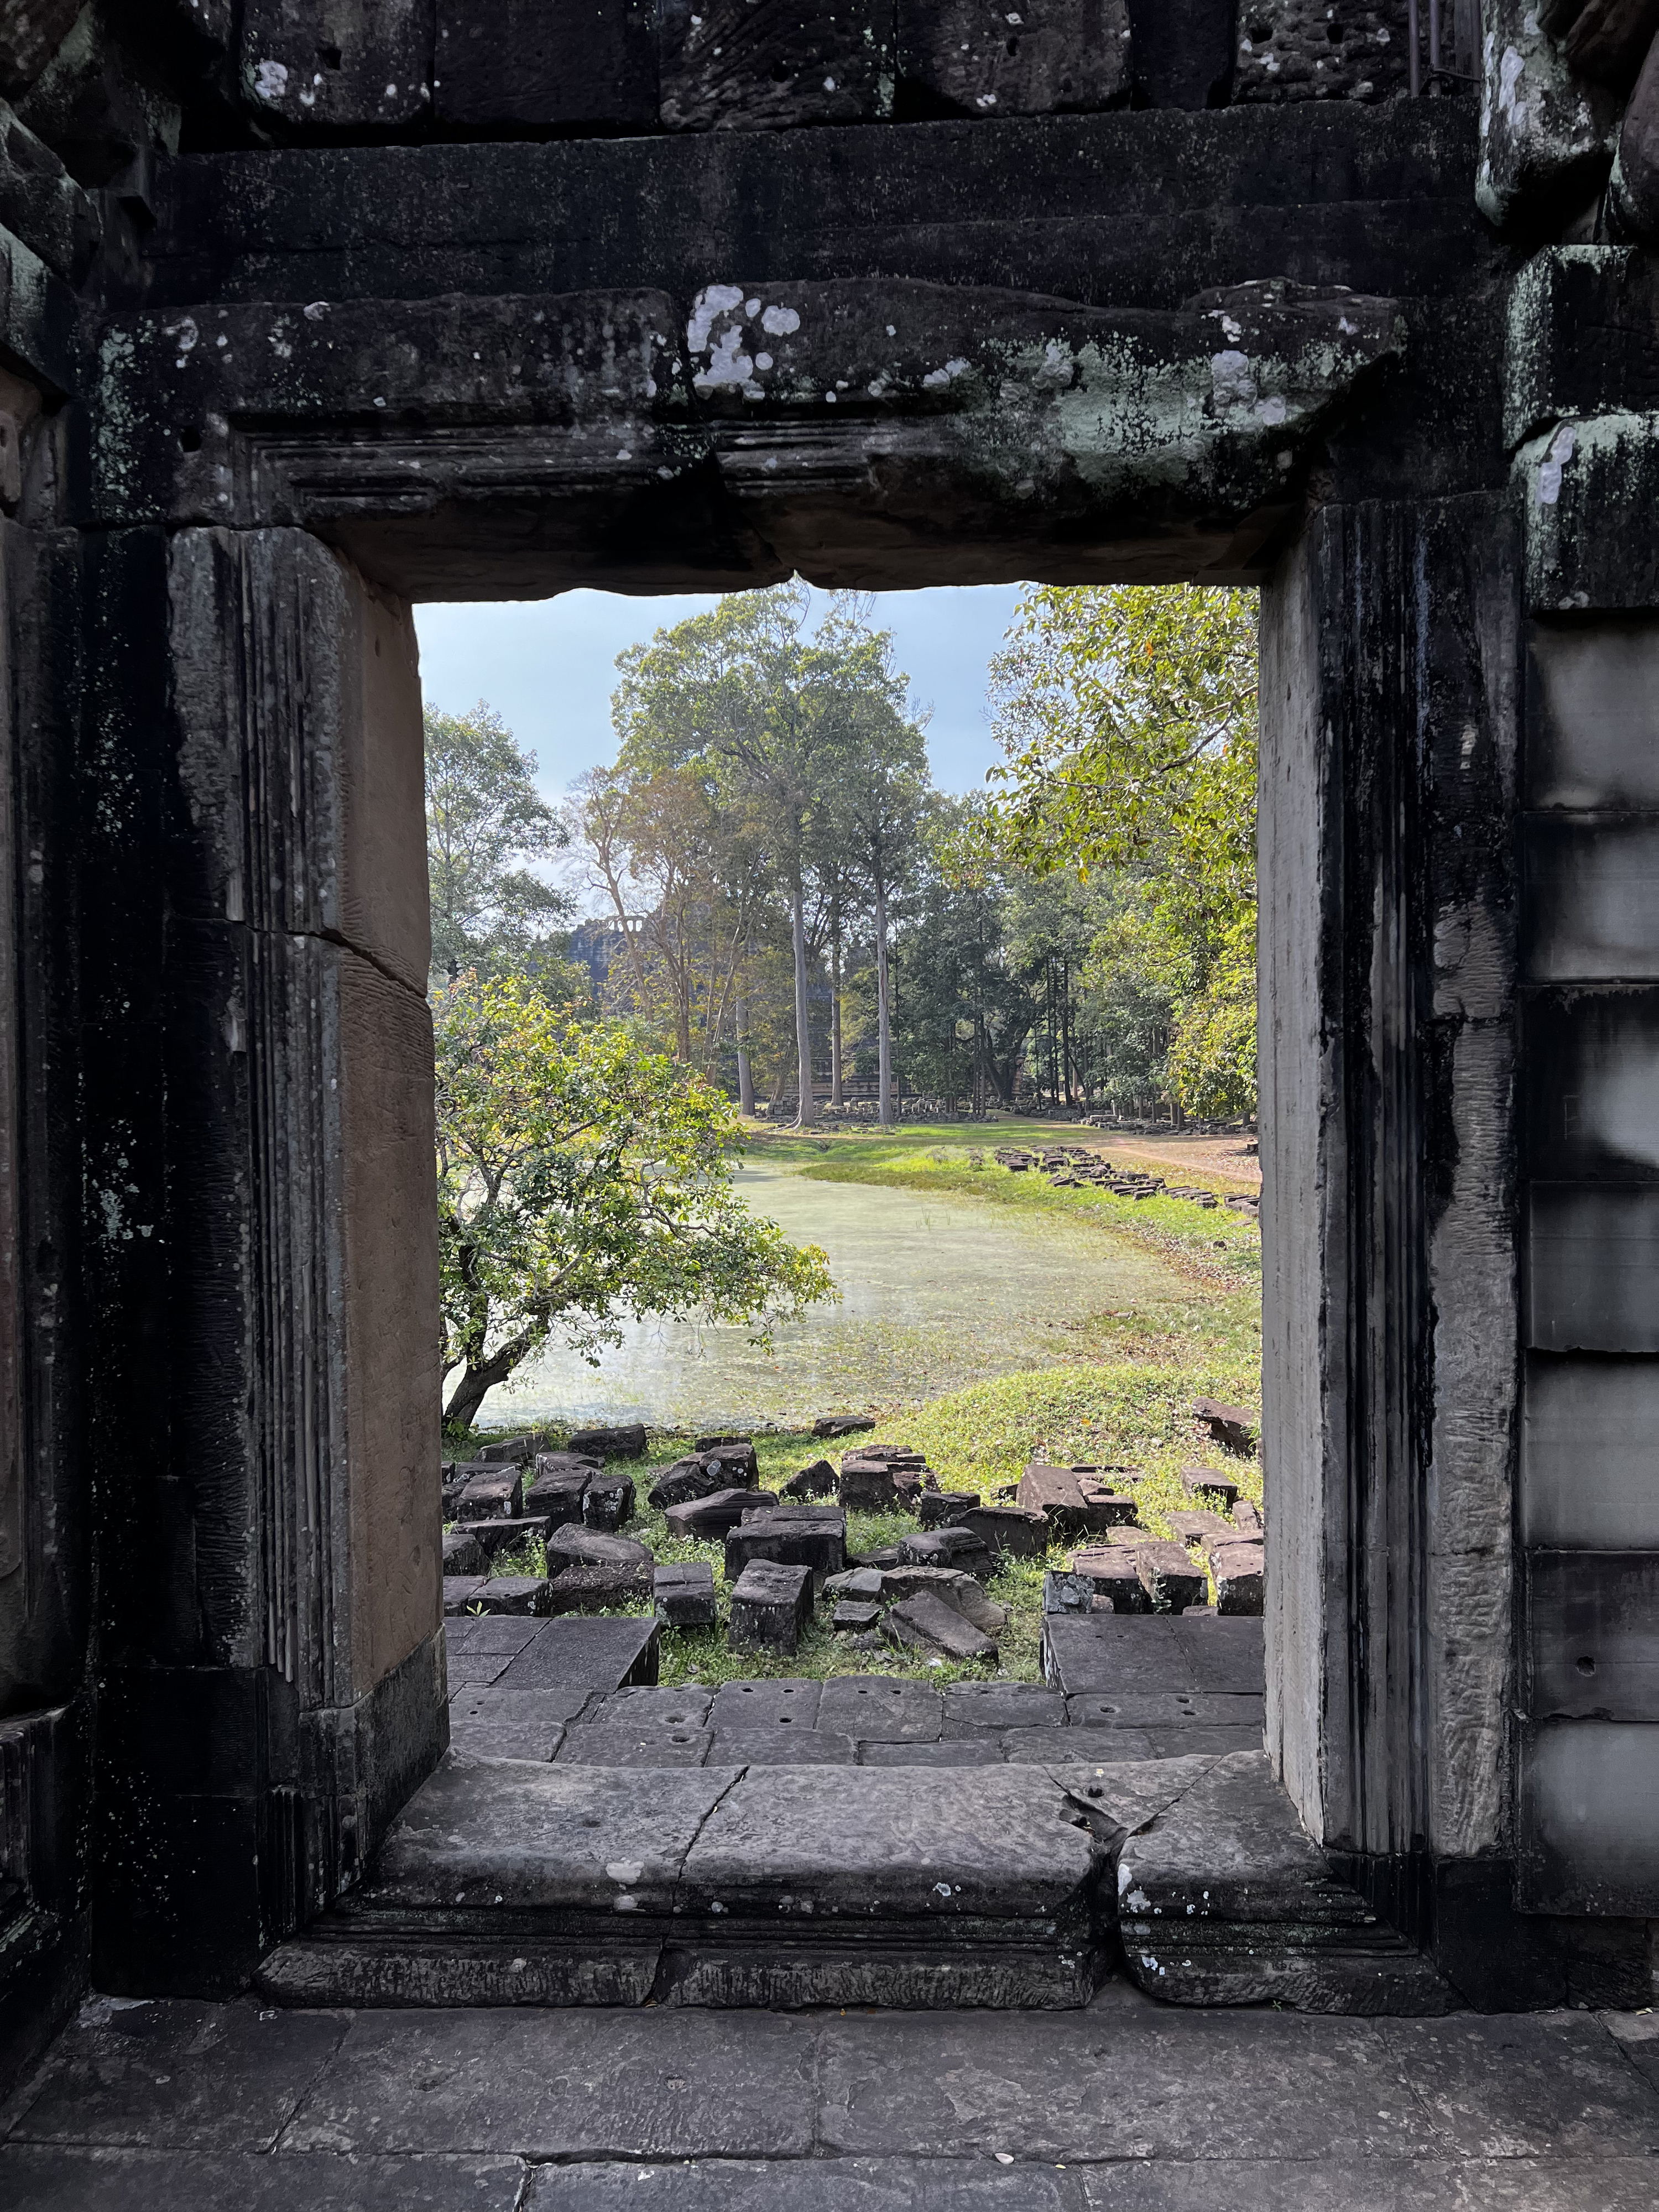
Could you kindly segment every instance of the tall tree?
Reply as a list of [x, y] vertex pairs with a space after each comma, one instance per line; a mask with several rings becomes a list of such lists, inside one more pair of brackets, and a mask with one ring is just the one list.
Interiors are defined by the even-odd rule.
[[481, 700], [470, 714], [454, 716], [429, 707], [425, 711], [426, 800], [433, 970], [438, 979], [452, 981], [465, 971], [533, 973], [556, 958], [559, 936], [570, 916], [571, 902], [535, 866], [568, 842], [563, 828], [535, 787], [536, 756], [520, 747], [499, 715]]

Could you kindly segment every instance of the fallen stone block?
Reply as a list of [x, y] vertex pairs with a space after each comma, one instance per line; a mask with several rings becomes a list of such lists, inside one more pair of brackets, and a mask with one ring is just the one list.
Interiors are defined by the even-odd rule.
[[654, 1601], [653, 1571], [649, 1563], [599, 1565], [569, 1565], [553, 1574], [548, 1584], [549, 1600], [545, 1610], [556, 1614], [618, 1610]]
[[1231, 1520], [1236, 1531], [1243, 1538], [1265, 1536], [1265, 1523], [1260, 1508], [1252, 1501], [1240, 1498], [1232, 1508]]
[[835, 1676], [824, 1682], [816, 1723], [821, 1729], [867, 1741], [938, 1741], [942, 1729], [942, 1707], [939, 1691], [928, 1683], [878, 1674]]
[[540, 1577], [497, 1576], [485, 1579], [475, 1601], [486, 1613], [540, 1616], [550, 1611], [548, 1579]]
[[1265, 1545], [1237, 1541], [1212, 1546], [1209, 1554], [1210, 1567], [1215, 1581], [1218, 1613], [1231, 1616], [1261, 1615], [1264, 1608]]
[[1068, 1565], [1071, 1576], [1087, 1578], [1096, 1598], [1106, 1598], [1118, 1613], [1147, 1613], [1152, 1609], [1150, 1597], [1140, 1582], [1133, 1550], [1121, 1545], [1081, 1550], [1073, 1554]]
[[644, 1424], [627, 1424], [613, 1426], [598, 1427], [571, 1432], [567, 1442], [569, 1452], [605, 1459], [613, 1457], [640, 1457], [646, 1449], [647, 1436]]
[[486, 1578], [482, 1573], [468, 1576], [446, 1576], [443, 1579], [443, 1605], [446, 1616], [465, 1614], [477, 1602]]
[[611, 1723], [572, 1725], [566, 1732], [556, 1755], [559, 1764], [575, 1765], [657, 1768], [696, 1767], [707, 1764], [712, 1739], [707, 1729]]
[[532, 1472], [535, 1478], [550, 1474], [583, 1472], [598, 1473], [601, 1471], [601, 1462], [591, 1455], [562, 1449], [550, 1449], [537, 1452], [532, 1462]]
[[811, 1462], [782, 1485], [780, 1494], [783, 1499], [799, 1502], [834, 1496], [838, 1486], [836, 1470], [828, 1460], [819, 1459]]
[[694, 1450], [700, 1454], [735, 1446], [752, 1446], [752, 1437], [747, 1433], [721, 1433], [694, 1437]]
[[1100, 1471], [1095, 1467], [1065, 1468], [1035, 1462], [1029, 1466], [1017, 1489], [1017, 1502], [1021, 1508], [1042, 1513], [1057, 1535], [1073, 1537], [1098, 1533], [1135, 1518], [1134, 1499], [1113, 1489], [1100, 1479]]
[[949, 1568], [986, 1579], [996, 1570], [996, 1556], [976, 1534], [963, 1527], [947, 1526], [903, 1538], [898, 1547], [902, 1564]]
[[1206, 1426], [1214, 1440], [1231, 1450], [1246, 1454], [1253, 1449], [1256, 1430], [1256, 1417], [1248, 1409], [1203, 1397], [1193, 1402], [1190, 1410], [1194, 1418]]
[[729, 1583], [737, 1581], [750, 1561], [767, 1561], [809, 1570], [817, 1583], [846, 1566], [846, 1516], [838, 1508], [778, 1505], [750, 1512], [725, 1537], [725, 1575]]
[[994, 1682], [961, 1682], [947, 1685], [942, 1692], [943, 1732], [945, 1737], [998, 1733], [1012, 1729], [1055, 1730], [1067, 1725], [1066, 1702], [1060, 1692], [1034, 1684]]
[[482, 1571], [484, 1555], [483, 1548], [475, 1534], [466, 1528], [445, 1531], [442, 1540], [442, 1565], [446, 1579], [477, 1577]]
[[981, 1632], [994, 1638], [1006, 1626], [1007, 1610], [988, 1597], [977, 1578], [963, 1570], [921, 1565], [902, 1565], [882, 1572], [883, 1595], [890, 1601], [906, 1600], [924, 1591], [942, 1600]]
[[921, 1592], [890, 1609], [883, 1623], [883, 1635], [897, 1646], [951, 1660], [995, 1662], [999, 1655], [996, 1643], [976, 1629], [940, 1598], [928, 1592]]
[[647, 1492], [647, 1503], [656, 1510], [665, 1510], [731, 1487], [722, 1475], [709, 1474], [700, 1456], [691, 1455], [682, 1458], [654, 1474]]
[[654, 1564], [653, 1553], [646, 1545], [620, 1535], [572, 1524], [552, 1531], [546, 1542], [550, 1566], [556, 1560], [566, 1564], [587, 1566], [641, 1566], [648, 1568]]
[[960, 1514], [981, 1506], [981, 1499], [978, 1492], [929, 1492], [923, 1490], [918, 1500], [919, 1516], [923, 1530], [954, 1525], [958, 1523]]
[[885, 1578], [881, 1570], [860, 1566], [848, 1569], [826, 1578], [823, 1587], [825, 1594], [833, 1598], [878, 1602], [884, 1594]]
[[895, 1469], [883, 1463], [853, 1462], [843, 1459], [836, 1488], [842, 1506], [849, 1510], [875, 1512], [891, 1510], [901, 1505], [911, 1505], [921, 1494], [921, 1470]]
[[1043, 1559], [1048, 1552], [1050, 1531], [1045, 1515], [1017, 1506], [979, 1507], [964, 1516], [961, 1525], [979, 1537], [991, 1551], [1021, 1558]]
[[501, 1463], [523, 1467], [529, 1464], [539, 1446], [540, 1438], [532, 1434], [522, 1434], [493, 1440], [479, 1448], [477, 1458], [483, 1462]]
[[717, 1619], [717, 1599], [712, 1564], [707, 1560], [659, 1565], [653, 1571], [653, 1592], [658, 1615], [668, 1625], [682, 1628], [714, 1626]]
[[878, 1627], [883, 1610], [879, 1604], [857, 1600], [842, 1600], [836, 1602], [831, 1614], [831, 1628], [837, 1632], [861, 1632]]
[[472, 1474], [459, 1494], [455, 1518], [471, 1521], [489, 1517], [520, 1517], [524, 1509], [522, 1472], [514, 1468], [494, 1468]]
[[587, 1484], [582, 1500], [582, 1516], [585, 1525], [592, 1528], [614, 1533], [633, 1518], [635, 1508], [635, 1491], [633, 1479], [626, 1475], [602, 1475], [593, 1477]]
[[730, 1603], [728, 1641], [732, 1649], [769, 1650], [791, 1656], [798, 1650], [800, 1635], [811, 1620], [812, 1573], [809, 1565], [782, 1563], [758, 1557], [744, 1565], [733, 1585]]
[[552, 1526], [545, 1516], [526, 1515], [518, 1518], [490, 1519], [457, 1522], [454, 1533], [465, 1534], [477, 1546], [483, 1571], [499, 1556], [535, 1541], [545, 1541]]
[[1173, 1511], [1166, 1515], [1176, 1539], [1191, 1548], [1207, 1551], [1214, 1542], [1237, 1540], [1239, 1533], [1231, 1522], [1206, 1508]]
[[670, 1507], [665, 1516], [670, 1533], [678, 1537], [705, 1540], [720, 1540], [741, 1522], [745, 1513], [776, 1502], [772, 1492], [750, 1489], [726, 1489]]
[[830, 1415], [818, 1417], [814, 1422], [811, 1433], [817, 1437], [832, 1438], [872, 1430], [876, 1425], [873, 1417], [860, 1415]]
[[598, 1469], [579, 1468], [538, 1471], [525, 1494], [525, 1512], [545, 1517], [553, 1529], [581, 1521], [583, 1500], [588, 1481]]
[[898, 1567], [901, 1564], [900, 1548], [896, 1545], [878, 1547], [864, 1553], [848, 1556], [849, 1565], [886, 1571]]
[[1231, 1511], [1239, 1495], [1237, 1481], [1224, 1471], [1210, 1468], [1190, 1467], [1181, 1469], [1180, 1479], [1188, 1495], [1195, 1498], [1206, 1498], [1218, 1501], [1224, 1510]]
[[1208, 1599], [1208, 1578], [1201, 1565], [1195, 1565], [1183, 1546], [1170, 1540], [1155, 1540], [1137, 1547], [1132, 1554], [1141, 1584], [1149, 1596], [1154, 1613], [1182, 1613], [1189, 1606], [1203, 1605]]

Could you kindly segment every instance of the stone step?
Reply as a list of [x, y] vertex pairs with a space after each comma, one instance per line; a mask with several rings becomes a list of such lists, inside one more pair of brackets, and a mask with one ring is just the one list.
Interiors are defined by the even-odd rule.
[[1088, 1761], [1057, 1728], [1051, 1761], [1010, 1765], [604, 1766], [448, 1755], [397, 1819], [362, 1891], [264, 1960], [258, 1986], [277, 2002], [306, 2006], [562, 2004], [1060, 2008], [1081, 2005], [1121, 1956], [1144, 1988], [1181, 2003], [1280, 2002], [1326, 2012], [1440, 2011], [1447, 1994], [1419, 1954], [1333, 1876], [1257, 1752], [1122, 1762]]

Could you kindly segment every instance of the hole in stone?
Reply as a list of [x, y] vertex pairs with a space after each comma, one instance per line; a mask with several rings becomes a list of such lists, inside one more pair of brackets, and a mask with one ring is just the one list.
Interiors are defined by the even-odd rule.
[[1012, 57], [1017, 55], [1018, 49], [1018, 40], [1011, 37], [1006, 43], [1006, 51], [1009, 56]]
[[1592, 1657], [1586, 1656], [1579, 1657], [1576, 1662], [1577, 1670], [1582, 1676], [1593, 1676], [1596, 1670], [1595, 1662]]
[[186, 428], [179, 433], [179, 442], [180, 450], [187, 453], [193, 453], [200, 451], [203, 441], [200, 431], [195, 428]]
[[318, 47], [318, 58], [328, 70], [337, 70], [342, 67], [343, 60], [342, 50], [337, 46], [325, 44]]
[[771, 81], [775, 83], [782, 83], [791, 82], [795, 72], [781, 59], [774, 62], [770, 72]]
[[1345, 33], [1343, 27], [1339, 24], [1333, 22], [1327, 25], [1327, 34], [1328, 41], [1333, 45], [1340, 45], [1344, 40]]

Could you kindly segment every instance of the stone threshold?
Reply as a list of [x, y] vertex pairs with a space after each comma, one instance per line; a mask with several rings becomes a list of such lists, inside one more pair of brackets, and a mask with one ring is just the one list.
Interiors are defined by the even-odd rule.
[[1115, 1968], [1176, 2005], [1277, 2003], [1328, 2014], [1439, 2014], [1455, 1999], [1429, 1963], [1334, 1875], [1257, 1751], [1110, 1763], [1071, 1759], [987, 1767], [775, 1765], [622, 1768], [448, 1755], [394, 1822], [364, 1890], [267, 1956], [257, 1981], [267, 1998], [295, 2006], [628, 2005], [1048, 2008], [1080, 2007]]

